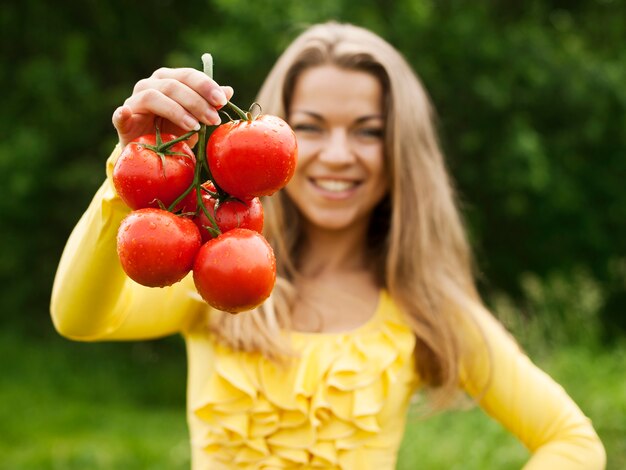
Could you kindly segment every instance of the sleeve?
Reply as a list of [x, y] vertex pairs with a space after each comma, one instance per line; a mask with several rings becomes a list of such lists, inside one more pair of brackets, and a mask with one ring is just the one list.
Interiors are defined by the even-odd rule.
[[107, 178], [99, 189], [69, 237], [59, 263], [53, 285], [50, 309], [55, 328], [62, 335], [71, 339], [87, 341], [106, 340], [132, 340], [156, 338], [180, 332], [196, 321], [207, 308], [195, 291], [191, 274], [171, 287], [159, 288], [150, 288], [139, 285], [126, 276], [121, 267], [116, 253], [116, 234], [121, 221], [130, 211], [116, 193], [110, 177], [113, 164], [121, 152], [118, 145], [107, 161]]
[[529, 470], [585, 470], [604, 469], [606, 464], [605, 450], [590, 421], [568, 395], [563, 388], [530, 361], [512, 337], [492, 315], [482, 307], [474, 315], [477, 327], [472, 334], [474, 347], [462, 363], [461, 381], [467, 392], [476, 398], [484, 410], [520, 439], [532, 454], [524, 469]]

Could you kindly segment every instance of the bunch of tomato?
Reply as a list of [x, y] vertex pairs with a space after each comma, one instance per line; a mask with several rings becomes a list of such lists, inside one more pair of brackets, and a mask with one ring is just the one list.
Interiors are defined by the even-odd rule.
[[118, 195], [132, 210], [120, 225], [117, 236], [117, 252], [122, 267], [128, 276], [139, 284], [150, 287], [165, 287], [180, 281], [192, 270], [196, 289], [205, 301], [215, 308], [233, 313], [250, 310], [261, 304], [271, 293], [276, 277], [276, 261], [272, 248], [263, 236], [263, 208], [259, 198], [271, 195], [286, 185], [294, 172], [297, 158], [296, 136], [286, 122], [275, 116], [261, 114], [255, 117], [245, 112], [244, 118], [230, 121], [215, 128], [207, 139], [205, 126], [201, 126], [195, 151], [186, 142], [194, 132], [179, 137], [160, 133], [158, 129], [127, 144], [115, 164], [112, 177]]

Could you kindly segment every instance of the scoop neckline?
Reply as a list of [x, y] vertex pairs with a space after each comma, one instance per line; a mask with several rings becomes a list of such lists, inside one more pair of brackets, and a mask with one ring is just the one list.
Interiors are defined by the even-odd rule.
[[383, 305], [387, 294], [385, 289], [379, 289], [378, 297], [376, 303], [376, 307], [373, 314], [363, 323], [349, 330], [332, 332], [313, 332], [294, 330], [286, 330], [289, 334], [301, 337], [314, 338], [322, 338], [337, 337], [357, 334], [367, 329], [371, 328], [371, 326], [378, 322], [383, 310]]

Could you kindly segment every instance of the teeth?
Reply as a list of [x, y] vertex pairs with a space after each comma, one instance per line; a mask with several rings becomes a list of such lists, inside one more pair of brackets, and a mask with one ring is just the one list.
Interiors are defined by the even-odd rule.
[[338, 180], [330, 179], [316, 179], [314, 181], [317, 186], [325, 190], [335, 192], [340, 192], [348, 190], [356, 186], [358, 184], [353, 181]]

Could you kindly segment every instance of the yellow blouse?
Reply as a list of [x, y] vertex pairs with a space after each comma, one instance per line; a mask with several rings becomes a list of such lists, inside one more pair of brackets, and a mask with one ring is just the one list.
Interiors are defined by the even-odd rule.
[[[382, 290], [375, 314], [368, 322], [351, 332], [324, 334], [291, 332], [290, 337], [298, 356], [286, 365], [278, 365], [257, 354], [234, 351], [216, 342], [204, 328], [207, 306], [196, 293], [190, 276], [171, 287], [153, 290], [137, 284], [125, 276], [116, 257], [115, 237], [121, 219], [130, 211], [117, 196], [108, 177], [72, 233], [60, 261], [52, 293], [51, 312], [56, 329], [66, 337], [86, 341], [154, 338], [176, 333], [184, 335], [188, 354], [187, 414], [191, 439], [192, 469], [256, 469], [309, 468], [383, 470], [395, 468], [397, 452], [402, 438], [410, 398], [419, 385], [413, 357], [414, 336], [392, 298]], [[571, 469], [590, 470], [604, 468], [606, 458], [603, 447], [589, 421], [558, 384], [533, 365], [499, 323], [486, 313], [476, 317], [488, 340], [490, 352], [467, 358], [459, 384], [471, 395], [479, 395], [479, 405], [514, 434], [533, 452], [526, 469], [563, 470]], [[113, 159], [118, 155], [114, 152], [108, 163], [109, 177]], [[481, 389], [489, 376], [488, 388]]]
[[[194, 457], [203, 463], [199, 468], [244, 468], [284, 468], [301, 467], [340, 469], [394, 469], [397, 450], [402, 438], [405, 416], [415, 381], [412, 353], [415, 339], [388, 296], [383, 291], [374, 317], [354, 332], [336, 334], [292, 333], [292, 345], [299, 354], [293, 362], [282, 367], [256, 354], [237, 352], [208, 340], [202, 331], [187, 335], [192, 372], [202, 368], [201, 377], [191, 372], [189, 397], [190, 422], [195, 433], [193, 447], [198, 450]], [[204, 361], [208, 355], [212, 359], [209, 368]], [[194, 366], [195, 357], [204, 362]]]

